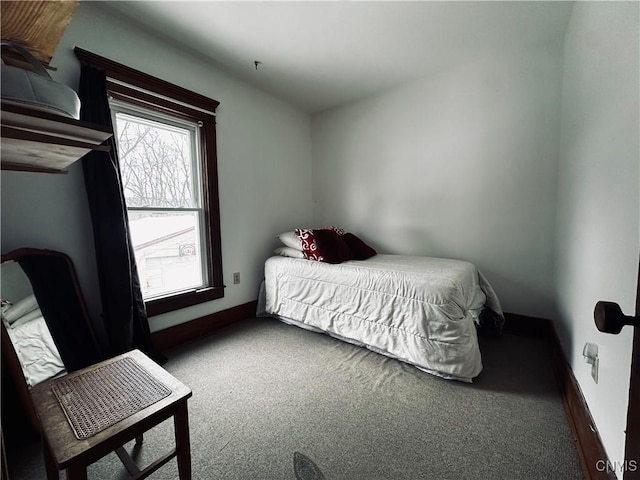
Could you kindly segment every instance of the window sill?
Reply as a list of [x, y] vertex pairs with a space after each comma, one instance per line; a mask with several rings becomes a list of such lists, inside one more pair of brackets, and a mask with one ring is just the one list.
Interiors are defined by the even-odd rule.
[[190, 306], [225, 297], [224, 296], [224, 285], [217, 287], [210, 287], [166, 296], [145, 301], [146, 308], [148, 317], [149, 317], [173, 311]]

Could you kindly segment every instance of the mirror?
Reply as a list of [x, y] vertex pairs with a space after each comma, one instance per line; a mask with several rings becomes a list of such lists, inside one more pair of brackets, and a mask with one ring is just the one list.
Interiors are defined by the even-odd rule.
[[103, 359], [82, 295], [71, 259], [63, 253], [47, 250], [25, 248], [3, 255], [0, 267], [0, 309], [2, 336], [2, 360], [6, 363], [17, 393], [33, 428], [39, 432], [38, 421], [32, 406], [29, 389], [44, 380], [86, 367]]
[[34, 294], [29, 280], [18, 263], [12, 259], [3, 263], [0, 268], [0, 293], [1, 317], [18, 359], [28, 387], [32, 387], [45, 380], [66, 373], [65, 367], [41, 311]]

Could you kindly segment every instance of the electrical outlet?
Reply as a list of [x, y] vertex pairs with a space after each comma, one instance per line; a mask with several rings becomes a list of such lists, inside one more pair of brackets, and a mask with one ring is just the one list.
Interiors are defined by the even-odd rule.
[[597, 385], [598, 382], [598, 375], [599, 359], [600, 358], [596, 357], [591, 367], [591, 375]]
[[239, 284], [240, 282], [240, 274], [239, 272], [235, 272], [233, 275], [233, 284]]
[[591, 365], [591, 375], [596, 384], [598, 382], [598, 372], [599, 366], [598, 349], [598, 345], [593, 343], [586, 343], [583, 349], [583, 355], [586, 362]]

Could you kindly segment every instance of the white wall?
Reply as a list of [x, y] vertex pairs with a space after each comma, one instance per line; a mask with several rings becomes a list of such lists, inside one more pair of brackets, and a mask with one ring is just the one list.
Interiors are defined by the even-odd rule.
[[[152, 318], [150, 324], [153, 331], [256, 299], [265, 260], [276, 245], [275, 235], [296, 225], [309, 224], [312, 216], [310, 122], [308, 115], [224, 73], [197, 57], [191, 56], [183, 49], [141, 31], [125, 21], [111, 16], [92, 2], [81, 2], [54, 56], [52, 64], [60, 69], [54, 75], [56, 79], [76, 88], [79, 75], [79, 65], [72, 52], [74, 46], [80, 47], [220, 101], [217, 118], [218, 161], [224, 279], [226, 286], [225, 298]], [[91, 228], [81, 167], [77, 162], [66, 175], [2, 172], [2, 252], [25, 246], [56, 249], [69, 254], [76, 264], [94, 319], [100, 310]], [[233, 285], [232, 272], [241, 272], [241, 284]]]
[[[634, 314], [640, 243], [639, 100], [639, 10], [636, 2], [576, 2], [566, 35], [562, 103], [562, 131], [558, 190], [557, 267], [558, 299], [560, 314], [558, 328], [564, 350], [585, 397], [610, 459], [619, 462], [623, 460], [633, 331], [628, 326], [617, 336], [598, 333], [593, 321], [593, 307], [598, 300], [617, 301], [628, 316]], [[590, 378], [590, 366], [584, 362], [581, 353], [586, 341], [599, 344], [600, 369], [598, 385]]]
[[549, 318], [554, 310], [553, 255], [562, 60], [561, 38], [558, 43], [534, 48], [508, 56], [484, 58], [331, 111], [312, 118], [314, 218], [316, 225], [337, 224], [359, 234], [381, 252], [438, 256], [465, 259], [476, 263], [494, 286], [506, 311]]
[[[80, 69], [71, 49], [76, 45], [218, 100], [218, 148], [225, 298], [150, 319], [153, 331], [255, 299], [264, 261], [276, 243], [274, 235], [294, 226], [337, 224], [357, 233], [381, 251], [463, 258], [478, 264], [496, 288], [506, 311], [556, 319], [563, 347], [583, 391], [611, 460], [622, 460], [632, 331], [613, 336], [597, 333], [592, 318], [593, 305], [599, 299], [617, 301], [628, 315], [633, 312], [640, 236], [638, 81], [638, 4], [633, 2], [576, 2], [564, 43], [540, 46], [506, 57], [488, 57], [315, 116], [311, 125], [308, 116], [226, 74], [180, 48], [140, 31], [124, 20], [112, 17], [92, 2], [82, 2], [53, 58], [57, 79], [75, 87]], [[1, 252], [25, 246], [56, 249], [73, 257], [94, 320], [100, 311], [91, 229], [80, 163], [65, 175], [1, 172]], [[600, 346], [600, 382], [594, 384], [580, 351], [587, 340]], [[230, 275], [240, 270], [243, 283], [234, 287]]]

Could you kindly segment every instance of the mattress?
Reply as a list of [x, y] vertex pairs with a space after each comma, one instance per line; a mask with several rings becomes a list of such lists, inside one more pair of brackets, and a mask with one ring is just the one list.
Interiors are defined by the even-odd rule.
[[474, 264], [465, 261], [437, 258], [380, 254], [363, 261], [349, 261], [335, 265], [295, 258], [271, 257], [265, 262], [265, 278], [261, 301], [264, 313], [308, 329], [320, 331], [414, 365], [428, 372], [448, 378], [470, 381], [482, 371], [482, 365], [476, 330], [483, 308], [490, 308], [498, 320], [503, 319], [498, 297]]

